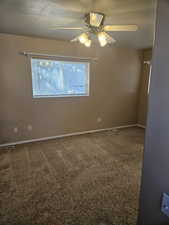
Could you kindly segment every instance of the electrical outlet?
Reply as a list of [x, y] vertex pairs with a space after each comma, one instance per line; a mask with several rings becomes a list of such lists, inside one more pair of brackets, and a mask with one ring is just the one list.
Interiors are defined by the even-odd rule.
[[169, 195], [168, 195], [165, 193], [163, 193], [162, 200], [161, 210], [165, 215], [169, 217]]
[[18, 133], [18, 128], [16, 126], [13, 130], [14, 133]]
[[32, 129], [32, 125], [28, 125], [27, 127], [28, 131], [32, 131], [33, 127]]
[[101, 123], [102, 122], [102, 118], [100, 117], [98, 117], [97, 120], [98, 123]]

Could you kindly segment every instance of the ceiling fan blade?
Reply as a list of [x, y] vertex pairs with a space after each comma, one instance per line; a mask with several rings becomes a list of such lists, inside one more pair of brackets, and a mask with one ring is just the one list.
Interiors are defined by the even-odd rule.
[[58, 27], [60, 26], [51, 28], [49, 29], [53, 30], [82, 30], [85, 28], [81, 27]]
[[137, 31], [138, 30], [138, 26], [136, 25], [107, 25], [103, 27], [104, 31]]

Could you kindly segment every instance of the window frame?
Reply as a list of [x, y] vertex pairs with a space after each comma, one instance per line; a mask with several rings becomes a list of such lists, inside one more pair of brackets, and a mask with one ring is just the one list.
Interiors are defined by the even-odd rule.
[[[64, 98], [81, 97], [89, 97], [90, 95], [90, 70], [91, 62], [88, 60], [84, 60], [79, 58], [78, 60], [76, 59], [69, 59], [65, 57], [60, 58], [51, 56], [30, 56], [29, 59], [30, 68], [31, 78], [32, 97], [34, 99], [39, 99], [56, 98]], [[87, 72], [86, 77], [87, 75], [86, 93], [84, 94], [78, 94], [60, 95], [34, 95], [33, 92], [33, 78], [32, 71], [33, 73], [32, 66], [32, 60], [34, 59], [56, 61], [58, 61], [72, 63], [78, 64], [83, 63], [87, 64]]]

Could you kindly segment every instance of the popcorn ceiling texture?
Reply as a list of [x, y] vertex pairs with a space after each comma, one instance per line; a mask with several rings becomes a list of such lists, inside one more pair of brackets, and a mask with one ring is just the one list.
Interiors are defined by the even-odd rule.
[[143, 149], [144, 131], [138, 128], [130, 128], [115, 132], [111, 131], [77, 136], [16, 146], [16, 148], [0, 149], [0, 225], [97, 225], [101, 224], [110, 225], [132, 225], [136, 224], [137, 216], [141, 169]]

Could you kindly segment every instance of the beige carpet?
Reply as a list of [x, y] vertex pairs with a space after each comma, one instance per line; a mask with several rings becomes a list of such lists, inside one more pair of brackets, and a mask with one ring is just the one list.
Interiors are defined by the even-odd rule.
[[113, 131], [64, 138], [50, 141], [19, 145], [12, 149], [0, 149], [0, 225], [100, 225], [135, 225], [137, 216], [139, 191], [142, 160], [143, 149], [144, 131], [138, 128], [122, 129], [118, 133], [112, 132]]

